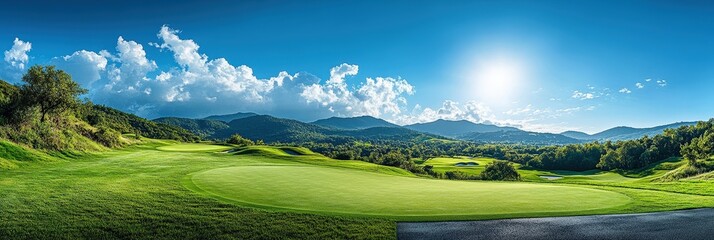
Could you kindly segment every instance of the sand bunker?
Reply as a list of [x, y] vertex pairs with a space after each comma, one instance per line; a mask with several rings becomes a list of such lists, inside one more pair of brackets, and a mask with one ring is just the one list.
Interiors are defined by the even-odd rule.
[[548, 180], [556, 180], [564, 178], [561, 176], [551, 176], [545, 175], [543, 176], [538, 176], [541, 178]]
[[456, 163], [455, 166], [459, 167], [463, 167], [476, 166], [479, 164], [475, 162], [458, 162], [460, 163]]

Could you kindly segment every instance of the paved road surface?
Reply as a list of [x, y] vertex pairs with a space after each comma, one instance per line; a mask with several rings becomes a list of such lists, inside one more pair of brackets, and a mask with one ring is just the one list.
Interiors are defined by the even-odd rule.
[[447, 239], [451, 240], [468, 239], [606, 239], [714, 239], [714, 209], [695, 209], [688, 210], [654, 213], [561, 217], [474, 221], [434, 222], [400, 222], [397, 226], [398, 239]]

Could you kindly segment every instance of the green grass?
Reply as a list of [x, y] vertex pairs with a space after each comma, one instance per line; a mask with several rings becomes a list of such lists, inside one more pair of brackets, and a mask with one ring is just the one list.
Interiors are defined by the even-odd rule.
[[204, 144], [198, 143], [184, 143], [182, 144], [176, 144], [164, 146], [157, 147], [158, 150], [166, 151], [183, 152], [216, 152], [228, 150], [234, 147], [223, 145]]
[[[178, 144], [172, 141], [143, 139], [145, 143], [124, 149], [93, 153], [54, 152], [47, 154], [12, 145], [1, 158], [21, 167], [0, 171], [0, 239], [196, 239], [245, 239], [266, 238], [313, 239], [320, 238], [343, 239], [395, 239], [396, 219], [436, 220], [451, 219], [482, 219], [643, 212], [714, 206], [714, 184], [705, 178], [670, 182], [652, 182], [665, 163], [656, 164], [654, 174], [620, 181], [616, 173], [596, 172], [576, 173], [520, 170], [524, 176], [535, 176], [531, 183], [510, 183], [440, 180], [418, 177], [401, 169], [376, 165], [364, 162], [331, 160], [301, 148], [254, 146], [227, 153], [213, 144]], [[562, 180], [548, 181], [537, 178], [538, 174], [559, 174], [565, 176]], [[38, 159], [27, 161], [35, 155]]]
[[82, 156], [71, 161], [39, 162], [10, 170], [0, 170], [0, 239], [254, 239], [258, 238], [277, 239], [318, 239], [322, 238], [355, 239], [365, 238], [378, 239], [394, 238], [396, 225], [393, 221], [382, 219], [353, 218], [284, 212], [274, 212], [242, 207], [221, 202], [186, 189], [181, 182], [189, 173], [216, 168], [240, 165], [269, 164], [301, 164], [276, 157], [255, 155], [234, 155], [222, 153], [188, 152], [173, 152], [156, 150], [164, 141], [153, 141], [148, 145], [136, 146], [122, 150]]
[[26, 164], [30, 162], [47, 161], [53, 161], [54, 159], [46, 154], [29, 148], [24, 147], [8, 141], [0, 141], [0, 170], [5, 169], [13, 169], [17, 168], [21, 165]]
[[[423, 166], [426, 165], [432, 165], [434, 171], [443, 173], [447, 171], [461, 171], [469, 174], [476, 175], [480, 174], [484, 170], [486, 165], [498, 159], [483, 157], [473, 157], [475, 158], [467, 157], [436, 157], [423, 162], [419, 162], [419, 165]], [[467, 163], [470, 162], [474, 162], [479, 165], [473, 166], [457, 166], [458, 163]], [[515, 164], [516, 168], [521, 166], [519, 164]]]
[[502, 215], [520, 215], [527, 216], [534, 213], [568, 213], [572, 214], [584, 211], [612, 208], [627, 204], [631, 199], [625, 195], [609, 191], [577, 187], [527, 183], [437, 180], [366, 172], [356, 169], [333, 168], [321, 166], [278, 165], [276, 166], [245, 166], [214, 169], [193, 174], [190, 180], [195, 187], [201, 191], [225, 200], [247, 206], [254, 206], [266, 208], [351, 216], [374, 216], [405, 220], [462, 219], [477, 219]]

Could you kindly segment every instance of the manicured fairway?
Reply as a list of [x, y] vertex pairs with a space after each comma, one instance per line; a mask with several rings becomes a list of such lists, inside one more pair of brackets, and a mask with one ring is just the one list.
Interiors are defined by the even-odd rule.
[[184, 144], [177, 144], [165, 146], [157, 147], [158, 150], [166, 151], [187, 152], [215, 152], [227, 150], [234, 148], [230, 146], [218, 145], [203, 144], [195, 143], [186, 143]]
[[[469, 174], [478, 175], [484, 170], [486, 165], [496, 160], [497, 159], [485, 157], [476, 157], [472, 158], [468, 157], [435, 157], [437, 158], [432, 158], [420, 164], [422, 166], [427, 165], [431, 165], [435, 171], [443, 173], [447, 171], [461, 171]], [[476, 163], [478, 165], [468, 166], [460, 166], [456, 164], [460, 163], [468, 163], [470, 162]], [[517, 168], [521, 165], [515, 164]]]
[[[17, 168], [0, 170], [0, 239], [388, 239], [396, 237], [396, 220], [468, 220], [660, 211], [714, 206], [714, 195], [714, 184], [703, 180], [660, 183], [644, 181], [608, 182], [583, 179], [575, 181], [567, 178], [557, 181], [577, 184], [563, 185], [555, 181], [540, 183], [509, 183], [436, 180], [416, 176], [402, 169], [358, 161], [333, 160], [300, 148], [261, 146], [253, 146], [226, 153], [210, 144], [177, 144], [171, 141], [145, 139], [144, 143], [118, 150], [84, 154], [55, 159], [50, 155], [19, 164]], [[14, 154], [27, 159], [31, 155]], [[193, 176], [197, 184], [190, 184]], [[207, 190], [196, 188], [199, 184]]]
[[620, 206], [628, 203], [631, 199], [623, 194], [602, 190], [569, 186], [526, 183], [438, 180], [373, 173], [359, 170], [318, 166], [248, 166], [221, 168], [195, 173], [191, 178], [195, 187], [225, 200], [232, 201], [242, 205], [334, 214], [382, 216], [399, 219], [430, 219], [434, 217], [441, 219], [462, 219], [468, 216], [477, 216], [540, 213], [572, 213]]

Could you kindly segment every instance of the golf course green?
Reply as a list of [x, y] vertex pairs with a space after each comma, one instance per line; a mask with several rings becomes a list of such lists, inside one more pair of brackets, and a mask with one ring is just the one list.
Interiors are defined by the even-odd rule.
[[[33, 162], [17, 162], [19, 167], [0, 171], [0, 239], [222, 239], [229, 238], [248, 239], [258, 237], [270, 239], [388, 239], [396, 237], [396, 221], [471, 220], [663, 211], [714, 206], [713, 185], [700, 180], [653, 183], [645, 177], [624, 181], [591, 179], [599, 173], [544, 172], [519, 169], [524, 178], [539, 182], [504, 182], [439, 180], [413, 174], [403, 169], [354, 160], [333, 160], [304, 148], [277, 146], [253, 146], [224, 151], [230, 147], [205, 143], [188, 144], [162, 140], [142, 139], [143, 143], [121, 149], [82, 154], [66, 159], [42, 154]], [[12, 145], [18, 156], [41, 154]], [[551, 181], [539, 179], [537, 175], [562, 175], [563, 179]]]
[[619, 193], [602, 190], [568, 186], [507, 182], [463, 181], [438, 180], [390, 175], [351, 169], [316, 166], [289, 166], [250, 166], [221, 168], [200, 172], [192, 175], [191, 182], [199, 189], [214, 196], [243, 205], [259, 207], [311, 212], [350, 215], [380, 216], [401, 219], [427, 219], [431, 216], [438, 216], [442, 219], [452, 216], [456, 219], [476, 215], [494, 215], [567, 212], [575, 212], [616, 207], [628, 203], [631, 198]]

